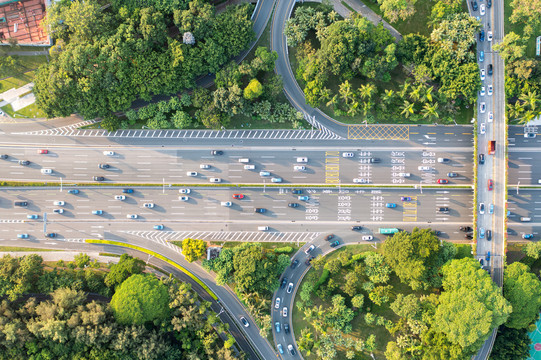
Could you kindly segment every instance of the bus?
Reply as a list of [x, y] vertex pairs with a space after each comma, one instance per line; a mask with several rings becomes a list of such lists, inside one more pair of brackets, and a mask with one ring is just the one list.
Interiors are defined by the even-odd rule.
[[398, 228], [379, 228], [379, 234], [391, 235], [396, 233], [400, 231], [399, 230]]

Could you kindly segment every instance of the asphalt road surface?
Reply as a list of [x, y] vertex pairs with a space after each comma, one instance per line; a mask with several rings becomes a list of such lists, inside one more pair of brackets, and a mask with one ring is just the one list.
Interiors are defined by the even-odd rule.
[[[229, 149], [220, 156], [211, 155], [208, 149], [187, 149], [126, 147], [113, 150], [106, 148], [85, 148], [77, 147], [47, 148], [48, 154], [39, 154], [40, 148], [3, 147], [0, 151], [9, 157], [0, 161], [0, 170], [4, 180], [21, 181], [61, 181], [68, 183], [96, 183], [93, 176], [102, 176], [105, 183], [139, 183], [192, 184], [209, 183], [211, 178], [219, 178], [221, 183], [250, 184], [271, 184], [276, 177], [284, 183], [307, 184], [353, 184], [355, 178], [370, 184], [435, 184], [438, 179], [447, 179], [450, 184], [465, 185], [472, 183], [472, 150], [440, 148], [427, 149], [396, 148], [392, 150], [348, 148], [321, 147], [314, 148], [257, 148]], [[429, 166], [429, 171], [420, 171], [419, 166]], [[439, 158], [449, 159], [448, 163], [438, 163]], [[44, 169], [50, 169], [52, 174], [43, 174]], [[269, 176], [261, 176], [260, 171], [267, 171]], [[103, 151], [113, 151], [113, 155], [105, 155]], [[29, 161], [29, 165], [21, 165], [19, 161]], [[450, 178], [447, 173], [454, 173], [457, 177]], [[343, 157], [348, 153], [352, 153], [354, 157]], [[195, 172], [196, 176], [189, 176], [187, 172]], [[378, 158], [379, 163], [371, 163]], [[403, 173], [410, 173], [406, 178]], [[109, 166], [104, 169], [100, 165]]]

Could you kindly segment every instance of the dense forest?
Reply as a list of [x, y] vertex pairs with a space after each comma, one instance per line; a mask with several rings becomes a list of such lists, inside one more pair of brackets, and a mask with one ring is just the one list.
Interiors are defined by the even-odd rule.
[[64, 116], [77, 113], [86, 118], [103, 117], [111, 113], [128, 109], [135, 99], [149, 100], [156, 94], [173, 94], [194, 86], [196, 77], [217, 72], [231, 57], [240, 53], [254, 38], [250, 16], [253, 8], [250, 4], [229, 7], [223, 12], [216, 15], [214, 6], [202, 0], [195, 0], [191, 2], [177, 0], [171, 1], [150, 0], [144, 1], [116, 0], [110, 5], [93, 0], [87, 1], [74, 1], [65, 0], [53, 3], [48, 9], [46, 23], [55, 42], [49, 63], [41, 66], [36, 77], [34, 90], [37, 104], [49, 117]]
[[[115, 360], [146, 359], [150, 360], [197, 359], [227, 360], [244, 358], [243, 354], [236, 354], [232, 347], [234, 340], [227, 332], [227, 325], [222, 323], [210, 308], [210, 303], [201, 300], [188, 284], [181, 283], [171, 278], [157, 279], [155, 275], [144, 274], [145, 262], [126, 255], [122, 256], [118, 264], [112, 264], [109, 269], [102, 268], [100, 264], [90, 261], [87, 255], [81, 254], [73, 262], [65, 263], [61, 260], [52, 268], [44, 264], [40, 256], [32, 255], [16, 258], [5, 256], [0, 260], [0, 294], [3, 298], [0, 304], [0, 359], [12, 360], [41, 359]], [[218, 333], [225, 333], [227, 337], [224, 342]]]

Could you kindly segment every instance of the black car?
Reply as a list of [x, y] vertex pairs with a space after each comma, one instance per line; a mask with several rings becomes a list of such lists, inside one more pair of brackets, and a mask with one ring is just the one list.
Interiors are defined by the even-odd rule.
[[299, 206], [299, 204], [297, 203], [289, 203], [288, 206], [292, 208], [295, 208]]
[[301, 189], [293, 189], [292, 192], [292, 194], [302, 194], [303, 192], [303, 190]]
[[486, 31], [482, 30], [481, 31], [479, 34], [479, 41], [485, 41], [485, 32]]
[[102, 176], [94, 176], [93, 179], [95, 181], [104, 181], [104, 177]]
[[472, 4], [473, 11], [477, 11], [478, 9], [478, 5], [476, 1], [471, 1], [471, 6]]
[[211, 155], [223, 155], [223, 151], [219, 150], [211, 150]]
[[310, 266], [311, 262], [314, 258], [315, 257], [311, 256], [305, 261], [305, 265], [308, 266]]
[[49, 238], [55, 238], [57, 234], [55, 233], [46, 233], [45, 236]]
[[285, 334], [289, 334], [290, 333], [290, 329], [288, 324], [286, 323], [284, 323], [283, 326]]
[[483, 154], [479, 154], [479, 164], [482, 165], [485, 163], [485, 155]]
[[460, 229], [460, 231], [467, 232], [469, 232], [473, 230], [470, 226], [462, 226], [458, 229]]
[[31, 163], [27, 160], [20, 160], [19, 159], [18, 164], [21, 165], [25, 166], [30, 164]]
[[491, 8], [492, 2], [492, 0], [487, 0], [487, 8]]
[[441, 235], [441, 231], [435, 230], [434, 229], [434, 233], [436, 236], [440, 236]]
[[265, 213], [266, 211], [266, 209], [264, 208], [255, 208], [254, 211], [256, 213]]
[[438, 210], [438, 212], [443, 213], [449, 213], [449, 208], [447, 207], [439, 207]]
[[108, 164], [100, 164], [98, 165], [100, 169], [106, 169], [110, 168], [110, 165]]
[[381, 159], [379, 158], [371, 158], [370, 161], [370, 163], [380, 163], [381, 161]]
[[473, 235], [468, 233], [468, 234], [465, 235], [466, 240], [467, 239], [471, 239], [469, 240], [473, 239]]
[[287, 284], [287, 279], [288, 278], [284, 277], [281, 282], [280, 287], [282, 289], [284, 289]]
[[296, 259], [292, 261], [291, 264], [291, 268], [294, 269], [298, 266], [299, 262], [299, 261], [300, 260]]
[[351, 229], [352, 231], [361, 230], [362, 228], [362, 226], [352, 226]]
[[27, 206], [28, 204], [28, 202], [24, 201], [18, 201], [14, 202], [14, 205], [17, 206]]
[[329, 241], [333, 239], [334, 238], [334, 234], [330, 234], [326, 236], [325, 239], [327, 241]]
[[338, 240], [333, 242], [329, 245], [334, 248], [335, 247], [337, 247], [340, 243]]
[[123, 188], [122, 193], [133, 193], [133, 189], [126, 188], [128, 189], [124, 189]]
[[486, 230], [486, 237], [487, 241], [490, 241], [492, 237], [492, 233], [491, 230]]
[[488, 75], [492, 76], [493, 74], [493, 66], [494, 65], [490, 64], [488, 66]]
[[1, 154], [3, 155], [0, 155], [0, 159], [7, 159], [8, 157], [9, 156], [5, 154]]

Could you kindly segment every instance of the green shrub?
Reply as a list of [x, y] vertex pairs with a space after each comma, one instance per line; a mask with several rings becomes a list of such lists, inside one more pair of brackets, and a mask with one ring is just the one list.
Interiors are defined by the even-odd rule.
[[292, 252], [293, 250], [294, 249], [290, 246], [284, 246], [286, 247], [282, 247], [274, 249], [274, 252], [279, 254], [284, 253], [288, 253], [288, 254]]
[[330, 273], [328, 270], [324, 269], [318, 281], [315, 285], [314, 287], [314, 291], [318, 291], [317, 290], [319, 287], [320, 286], [326, 282], [329, 277]]

